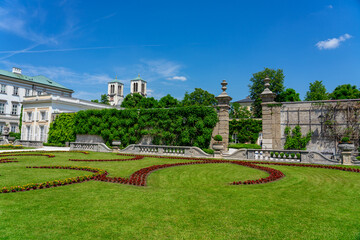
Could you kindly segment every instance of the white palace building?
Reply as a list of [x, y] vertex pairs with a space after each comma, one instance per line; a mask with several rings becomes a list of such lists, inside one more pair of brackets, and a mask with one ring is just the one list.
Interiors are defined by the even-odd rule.
[[[54, 116], [60, 113], [67, 113], [76, 112], [81, 110], [94, 109], [119, 108], [123, 99], [123, 84], [116, 79], [108, 84], [108, 97], [111, 105], [102, 104], [80, 99], [72, 98], [73, 90], [69, 89], [54, 81], [44, 76], [36, 76], [32, 77], [23, 75], [21, 69], [14, 67], [11, 73], [0, 69], [0, 132], [1, 134], [4, 126], [8, 126], [11, 132], [20, 132], [19, 125], [21, 110], [21, 105], [23, 109], [21, 135], [21, 140], [47, 142], [48, 132], [50, 127], [50, 123], [54, 120]], [[132, 80], [130, 94], [139, 93], [146, 97], [146, 82], [139, 77]]]

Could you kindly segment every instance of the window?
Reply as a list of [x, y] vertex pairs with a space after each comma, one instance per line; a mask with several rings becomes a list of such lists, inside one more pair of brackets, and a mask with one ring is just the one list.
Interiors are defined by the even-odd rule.
[[46, 112], [40, 112], [41, 116], [41, 120], [46, 120]]
[[4, 125], [2, 124], [0, 124], [0, 133], [4, 132], [3, 131], [3, 129]]
[[14, 115], [18, 115], [17, 114], [18, 105], [17, 104], [13, 104], [12, 107], [12, 113], [10, 114]]
[[27, 119], [28, 121], [32, 121], [32, 112], [28, 112], [27, 115]]
[[134, 92], [138, 92], [138, 83], [134, 83]]
[[118, 94], [121, 95], [121, 86], [118, 86]]
[[45, 139], [45, 131], [43, 130], [45, 130], [44, 127], [45, 126], [40, 126], [40, 141], [42, 141], [42, 143]]
[[143, 83], [142, 82], [141, 89], [142, 94], [145, 94], [145, 84]]
[[6, 85], [5, 84], [1, 84], [0, 91], [2, 93], [6, 93]]
[[18, 95], [19, 88], [14, 86], [13, 91], [13, 95]]
[[112, 85], [111, 85], [110, 89], [111, 88], [110, 92], [112, 95], [115, 91], [115, 87], [116, 86]]
[[25, 89], [25, 96], [30, 96], [30, 89]]
[[5, 110], [5, 103], [0, 103], [0, 114], [4, 114]]
[[16, 125], [11, 125], [11, 132], [15, 133], [16, 131]]
[[43, 93], [41, 91], [37, 91], [37, 95], [39, 96]]
[[30, 132], [30, 126], [26, 126], [26, 140], [30, 140], [31, 133]]

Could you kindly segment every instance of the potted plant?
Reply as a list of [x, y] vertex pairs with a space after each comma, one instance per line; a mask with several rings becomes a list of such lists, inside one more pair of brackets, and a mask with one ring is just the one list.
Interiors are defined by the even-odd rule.
[[222, 140], [223, 140], [223, 139], [221, 135], [215, 135], [213, 138], [215, 142], [213, 143], [212, 148], [216, 151], [222, 151], [224, 148]]
[[289, 158], [289, 153], [285, 153], [285, 157], [288, 158]]
[[349, 137], [343, 137], [340, 141], [338, 145], [339, 149], [342, 151], [350, 151], [354, 150], [355, 146], [354, 145], [351, 141]]
[[274, 156], [274, 152], [270, 152], [270, 156], [273, 157]]
[[283, 159], [284, 154], [282, 151], [280, 154], [281, 159], [282, 157]]

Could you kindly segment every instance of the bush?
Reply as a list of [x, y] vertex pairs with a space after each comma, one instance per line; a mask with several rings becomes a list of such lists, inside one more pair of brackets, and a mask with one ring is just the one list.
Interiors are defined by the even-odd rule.
[[221, 135], [215, 135], [214, 138], [215, 141], [222, 141], [223, 139]]
[[346, 143], [350, 142], [350, 138], [348, 137], [343, 137], [341, 140], [342, 143]]
[[52, 146], [61, 147], [65, 147], [65, 144], [59, 143], [43, 143], [44, 146]]
[[261, 149], [261, 146], [256, 144], [243, 144], [240, 143], [236, 144], [229, 144], [228, 148], [229, 147], [230, 148], [243, 149], [241, 148], [250, 149]]
[[203, 148], [205, 149], [201, 149], [206, 153], [211, 154], [214, 154], [214, 150], [213, 149], [209, 149]]
[[250, 143], [255, 144], [258, 138], [259, 132], [263, 131], [262, 130], [262, 122], [261, 120], [249, 119], [242, 119], [240, 120], [233, 120], [229, 122], [229, 136], [232, 136], [233, 134], [237, 134], [237, 140], [241, 143], [252, 142]]
[[313, 132], [309, 132], [305, 135], [307, 136], [302, 136], [301, 130], [301, 126], [297, 126], [291, 131], [291, 135], [290, 132], [291, 128], [290, 127], [286, 127], [284, 133], [286, 138], [284, 148], [286, 150], [306, 150], [306, 146], [311, 139], [312, 133]]
[[360, 161], [360, 156], [357, 156], [356, 159]]
[[296, 153], [297, 160], [298, 159], [300, 159], [301, 154], [300, 153]]
[[65, 144], [65, 142], [74, 142], [76, 138], [75, 129], [75, 117], [78, 115], [75, 113], [60, 113], [56, 118], [50, 125], [50, 127], [48, 139], [48, 143], [59, 144]]
[[285, 153], [285, 157], [288, 158], [289, 158], [289, 153]]
[[282, 157], [283, 159], [284, 154], [282, 151], [280, 154], [281, 159]]
[[292, 159], [293, 158], [295, 157], [295, 153], [292, 153], [290, 154]]
[[15, 137], [15, 139], [21, 139], [21, 133], [17, 133], [11, 132], [9, 133], [9, 137]]
[[278, 157], [279, 156], [279, 152], [275, 152], [275, 157]]

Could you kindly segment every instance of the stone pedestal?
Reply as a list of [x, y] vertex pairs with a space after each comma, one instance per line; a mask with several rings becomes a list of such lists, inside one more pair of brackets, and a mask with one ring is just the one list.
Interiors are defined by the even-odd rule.
[[[229, 116], [230, 102], [232, 99], [226, 92], [227, 86], [226, 88], [227, 84], [226, 80], [223, 80], [222, 84], [221, 82], [223, 92], [217, 97], [216, 98], [218, 102], [218, 115], [219, 121], [216, 125], [213, 131], [212, 136], [213, 137], [216, 135], [221, 135], [222, 137], [223, 147], [224, 151], [227, 151], [229, 139]], [[212, 147], [215, 141], [214, 141], [212, 137], [211, 143], [211, 147]]]
[[344, 151], [340, 154], [342, 154], [342, 161], [343, 165], [352, 165], [352, 152], [350, 151]]

